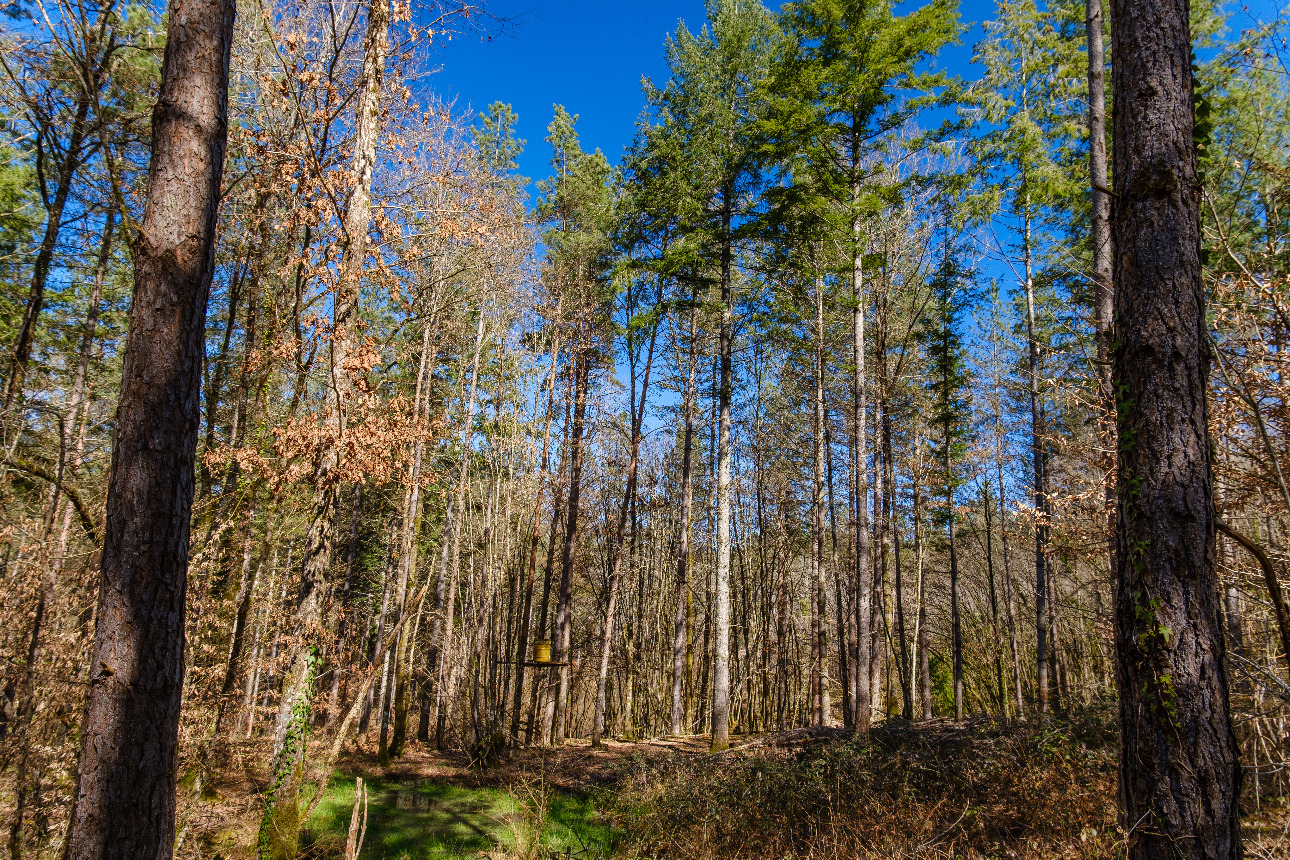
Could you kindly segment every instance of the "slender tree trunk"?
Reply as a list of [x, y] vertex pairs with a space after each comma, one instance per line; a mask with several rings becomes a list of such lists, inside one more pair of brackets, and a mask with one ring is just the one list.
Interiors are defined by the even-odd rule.
[[995, 461], [997, 478], [1000, 490], [999, 505], [1001, 548], [1004, 571], [1004, 588], [1013, 676], [1015, 700], [1018, 719], [1024, 720], [1026, 716], [1022, 679], [1021, 664], [1008, 537], [1007, 496], [1004, 483], [1003, 438], [1002, 416], [997, 409], [994, 416], [995, 432]]
[[613, 555], [597, 682], [597, 693], [594, 707], [591, 745], [598, 748], [605, 729], [606, 693], [617, 605], [620, 588], [621, 570], [625, 547], [625, 536], [630, 506], [635, 493], [642, 429], [658, 326], [656, 321], [651, 331], [644, 370], [639, 404], [633, 404], [630, 437], [630, 452], [623, 498], [620, 508], [612, 551]]
[[991, 616], [992, 648], [994, 656], [996, 683], [996, 693], [1000, 715], [1006, 718], [1008, 711], [1008, 702], [1004, 686], [1002, 660], [1002, 646], [1000, 640], [998, 600], [994, 554], [992, 505], [988, 490], [989, 484], [988, 480], [982, 484], [982, 507], [984, 522], [985, 549]]
[[1112, 0], [1115, 192], [1113, 223], [1116, 336], [1114, 383], [1118, 398], [1119, 446], [1115, 630], [1121, 730], [1120, 778], [1122, 811], [1129, 859], [1242, 857], [1239, 799], [1241, 771], [1230, 714], [1215, 566], [1215, 517], [1208, 437], [1206, 320], [1200, 249], [1200, 183], [1197, 173], [1188, 1], [1182, 0]]
[[[863, 736], [868, 734], [872, 709], [870, 679], [868, 668], [870, 664], [870, 618], [872, 598], [871, 587], [872, 576], [870, 552], [868, 510], [868, 473], [866, 443], [866, 384], [865, 297], [862, 260], [862, 226], [858, 215], [853, 222], [852, 281], [852, 298], [854, 302], [852, 341], [854, 367], [853, 388], [853, 453], [856, 493], [853, 530], [854, 552], [853, 586], [856, 596], [856, 635], [857, 649], [854, 656], [855, 700], [853, 707], [856, 732]], [[860, 190], [858, 180], [853, 186], [853, 198], [859, 198]]]
[[[551, 365], [547, 388], [547, 407], [544, 429], [538, 490], [533, 512], [533, 523], [527, 569], [527, 579], [524, 589], [520, 619], [520, 627], [515, 650], [516, 671], [511, 728], [511, 744], [518, 745], [525, 675], [524, 666], [527, 656], [531, 627], [532, 598], [540, 539], [541, 510], [549, 475], [549, 461], [551, 434], [554, 414], [554, 392], [559, 362], [560, 345], [559, 328], [552, 349]], [[559, 310], [558, 303], [555, 316], [558, 324]]]
[[148, 197], [135, 251], [135, 288], [124, 358], [107, 499], [107, 520], [77, 779], [66, 847], [69, 860], [173, 856], [179, 711], [184, 673], [184, 628], [190, 512], [193, 495], [206, 305], [213, 274], [216, 224], [226, 141], [229, 67], [235, 9], [231, 0], [174, 0], [169, 7], [169, 32], [186, 36], [167, 40], [158, 99], [154, 112]]
[[258, 841], [260, 856], [277, 860], [291, 860], [297, 855], [299, 832], [298, 794], [302, 777], [304, 742], [310, 722], [318, 646], [325, 625], [324, 602], [328, 593], [334, 516], [341, 488], [339, 477], [342, 441], [354, 385], [350, 366], [361, 324], [358, 313], [359, 293], [367, 255], [371, 213], [371, 192], [381, 112], [381, 90], [390, 25], [390, 9], [387, 0], [375, 0], [369, 6], [356, 110], [354, 148], [350, 169], [352, 183], [343, 222], [342, 258], [334, 296], [328, 384], [324, 404], [327, 437], [317, 454], [311, 515], [296, 607], [296, 639], [276, 718], [270, 780]]
[[953, 676], [955, 719], [961, 721], [964, 717], [964, 696], [963, 665], [959, 586], [959, 571], [957, 547], [957, 531], [954, 520], [951, 502], [951, 515], [947, 527], [949, 542], [951, 593], [951, 615]]
[[921, 488], [918, 481], [918, 476], [921, 471], [921, 460], [922, 440], [920, 434], [915, 434], [915, 449], [920, 452], [914, 471], [913, 497], [914, 531], [918, 571], [918, 582], [919, 596], [917, 646], [919, 654], [918, 660], [919, 690], [921, 717], [926, 720], [934, 717], [931, 696], [930, 659], [929, 635], [927, 622], [926, 579], [923, 561], [923, 550], [921, 538], [922, 502]]
[[823, 278], [817, 276], [815, 295], [815, 365], [814, 369], [812, 438], [813, 448], [811, 514], [811, 535], [812, 631], [811, 664], [813, 725], [824, 726], [828, 721], [825, 697], [827, 652], [826, 641], [827, 622], [824, 553], [824, 399], [823, 388], [824, 364]]
[[[693, 450], [696, 394], [695, 381], [697, 363], [696, 310], [692, 307], [689, 314], [689, 332], [687, 374], [683, 408], [684, 416], [684, 436], [681, 473], [681, 510], [678, 528], [677, 581], [677, 604], [674, 617], [672, 647], [672, 688], [671, 735], [683, 734], [685, 721], [684, 680], [686, 675], [689, 631], [689, 580], [692, 567], [691, 528], [693, 505]], [[692, 292], [690, 304], [694, 305], [697, 296]]]
[[1111, 356], [1114, 338], [1113, 249], [1111, 235], [1111, 201], [1106, 138], [1105, 67], [1103, 40], [1102, 0], [1086, 0], [1086, 25], [1089, 107], [1089, 159], [1092, 208], [1090, 230], [1093, 253], [1093, 272], [1097, 358], [1097, 374], [1101, 390], [1101, 414], [1099, 418], [1099, 433], [1104, 452], [1102, 462], [1105, 473], [1105, 498], [1109, 570], [1115, 570], [1115, 420], [1116, 410], [1112, 379]]
[[82, 88], [77, 97], [77, 102], [63, 157], [57, 168], [57, 182], [52, 199], [48, 201], [44, 234], [33, 267], [32, 281], [14, 349], [12, 362], [4, 399], [4, 411], [8, 412], [21, 394], [35, 338], [35, 331], [44, 301], [44, 295], [50, 271], [54, 261], [64, 213], [75, 175], [82, 158], [86, 125], [91, 105], [91, 94]]
[[1049, 673], [1047, 594], [1047, 513], [1046, 464], [1043, 421], [1040, 400], [1040, 371], [1036, 324], [1035, 297], [1032, 273], [1030, 194], [1026, 191], [1022, 207], [1023, 226], [1024, 282], [1027, 315], [1026, 322], [1028, 354], [1028, 390], [1031, 412], [1031, 434], [1035, 545], [1036, 617], [1036, 652], [1038, 711], [1040, 723], [1046, 721], [1049, 709], [1048, 677]]
[[[568, 700], [570, 677], [570, 665], [572, 583], [576, 552], [583, 463], [583, 442], [591, 360], [588, 345], [579, 343], [575, 352], [574, 383], [575, 392], [570, 444], [570, 473], [564, 542], [561, 561], [561, 575], [557, 597], [554, 644], [552, 655], [555, 666], [551, 667], [542, 726], [542, 741], [544, 745], [562, 745], [564, 741], [564, 718]], [[578, 337], [587, 337], [586, 332], [581, 332]]]
[[717, 553], [715, 573], [714, 663], [712, 713], [712, 749], [717, 752], [728, 748], [730, 716], [730, 574], [731, 548], [731, 406], [733, 387], [732, 211], [734, 190], [728, 184], [723, 191], [721, 267], [721, 313], [719, 337], [720, 377], [717, 458]]
[[[424, 440], [419, 438], [414, 442], [401, 520], [399, 583], [398, 587], [397, 618], [402, 619], [406, 611], [409, 585], [416, 571], [422, 506], [420, 493]], [[378, 755], [396, 758], [401, 757], [406, 738], [407, 711], [409, 706], [411, 673], [408, 661], [412, 653], [411, 637], [416, 629], [403, 625], [393, 649], [395, 688], [393, 733], [388, 748], [383, 742], [378, 748]], [[433, 326], [428, 324], [424, 326], [414, 401], [414, 414], [419, 419], [424, 419], [429, 399], [429, 380], [427, 374], [431, 363]]]
[[[436, 725], [435, 746], [442, 752], [447, 745], [447, 719], [454, 687], [452, 654], [456, 604], [460, 566], [462, 526], [465, 518], [465, 505], [469, 471], [469, 443], [473, 434], [480, 363], [485, 331], [486, 303], [481, 303], [478, 314], [470, 378], [467, 394], [467, 407], [463, 422], [461, 442], [462, 450], [453, 501], [444, 525], [450, 532], [446, 555], [441, 555], [440, 573], [437, 587], [437, 603], [446, 617], [442, 623], [442, 636], [436, 637], [438, 672], [436, 690]], [[440, 591], [444, 594], [443, 600], [438, 599]], [[447, 578], [445, 591], [445, 573]]]

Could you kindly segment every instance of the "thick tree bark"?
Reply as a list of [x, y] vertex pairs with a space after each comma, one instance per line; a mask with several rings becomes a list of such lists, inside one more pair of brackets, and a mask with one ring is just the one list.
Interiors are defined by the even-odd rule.
[[81, 748], [66, 853], [71, 860], [110, 858], [169, 858], [173, 853], [178, 724], [184, 666], [184, 626], [190, 513], [193, 495], [206, 305], [213, 275], [215, 234], [227, 132], [227, 100], [230, 55], [235, 9], [232, 0], [173, 0], [160, 91], [153, 115], [153, 137], [146, 207], [135, 250], [135, 289], [125, 350], [107, 500], [107, 519]]
[[1128, 856], [1134, 860], [1162, 858], [1237, 858], [1242, 855], [1238, 798], [1241, 774], [1230, 714], [1215, 566], [1215, 514], [1208, 438], [1206, 324], [1201, 262], [1200, 193], [1195, 140], [1188, 0], [1114, 0], [1111, 4], [1116, 178], [1113, 223], [1116, 338], [1114, 373], [1119, 432], [1117, 558], [1115, 621], [1121, 733], [1120, 782], [1123, 827], [1128, 831]]

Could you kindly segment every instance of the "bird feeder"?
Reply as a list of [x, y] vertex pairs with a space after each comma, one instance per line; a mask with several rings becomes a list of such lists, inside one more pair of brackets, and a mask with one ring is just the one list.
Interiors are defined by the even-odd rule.
[[539, 664], [547, 664], [551, 663], [551, 646], [552, 644], [550, 640], [537, 640], [534, 644], [534, 653], [533, 662]]

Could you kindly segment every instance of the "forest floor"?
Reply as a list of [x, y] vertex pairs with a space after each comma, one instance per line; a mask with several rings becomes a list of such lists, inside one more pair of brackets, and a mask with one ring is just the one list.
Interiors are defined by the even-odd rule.
[[[302, 856], [343, 858], [358, 777], [367, 785], [367, 827], [360, 857], [370, 860], [605, 858], [689, 858], [715, 860], [827, 857], [884, 858], [1122, 858], [1125, 844], [1116, 822], [1114, 735], [1102, 720], [1084, 717], [1042, 728], [1020, 723], [938, 720], [915, 724], [893, 721], [874, 728], [868, 742], [858, 742], [842, 729], [816, 729], [740, 738], [727, 753], [712, 755], [707, 736], [627, 742], [608, 739], [599, 750], [580, 740], [555, 749], [519, 749], [487, 769], [471, 768], [465, 753], [440, 754], [414, 744], [403, 758], [383, 768], [373, 756], [356, 751], [342, 759], [322, 801], [306, 827]], [[190, 809], [189, 830], [194, 836], [183, 856], [232, 859], [251, 856], [257, 810], [252, 777], [233, 778], [234, 766], [217, 789], [217, 798]], [[1250, 797], [1247, 790], [1246, 857], [1290, 859], [1290, 811], [1284, 795]]]

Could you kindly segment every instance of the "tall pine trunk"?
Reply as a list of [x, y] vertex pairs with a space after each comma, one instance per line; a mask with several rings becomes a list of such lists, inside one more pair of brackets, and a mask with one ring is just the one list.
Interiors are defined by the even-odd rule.
[[[557, 593], [552, 656], [553, 663], [548, 680], [547, 696], [543, 713], [541, 737], [543, 745], [561, 745], [564, 740], [564, 717], [568, 701], [570, 674], [571, 613], [573, 571], [575, 563], [583, 464], [583, 448], [591, 357], [588, 345], [580, 342], [574, 349], [574, 406], [570, 432], [569, 483], [564, 541], [561, 556], [561, 576]], [[583, 330], [576, 337], [584, 338], [588, 335]]]
[[207, 301], [213, 276], [215, 237], [227, 132], [227, 93], [235, 8], [232, 0], [174, 0], [169, 7], [169, 29], [158, 99], [154, 111], [147, 200], [135, 250], [135, 286], [126, 341], [107, 499], [107, 517], [77, 779], [65, 851], [69, 860], [173, 856], [179, 713], [184, 673], [184, 625], [189, 538]]
[[[652, 328], [645, 363], [639, 404], [632, 404], [629, 461], [613, 546], [613, 554], [597, 681], [597, 692], [594, 707], [591, 746], [598, 747], [605, 730], [605, 716], [608, 676], [625, 547], [625, 537], [630, 507], [635, 494], [643, 418], [646, 405], [658, 326], [656, 321]], [[630, 709], [627, 715], [630, 721]]]
[[1046, 466], [1043, 417], [1040, 399], [1040, 370], [1032, 263], [1030, 198], [1027, 190], [1022, 203], [1024, 271], [1028, 368], [1028, 392], [1031, 415], [1031, 439], [1035, 548], [1035, 584], [1036, 650], [1038, 717], [1041, 722], [1047, 719], [1049, 708], [1049, 647], [1047, 602], [1047, 511]]
[[1206, 320], [1201, 261], [1200, 204], [1187, 0], [1112, 0], [1115, 192], [1113, 223], [1116, 336], [1114, 383], [1118, 398], [1119, 446], [1115, 639], [1121, 737], [1120, 770], [1122, 817], [1130, 860], [1241, 857], [1239, 797], [1241, 770], [1231, 720], [1215, 566], [1215, 516], [1208, 434]]

